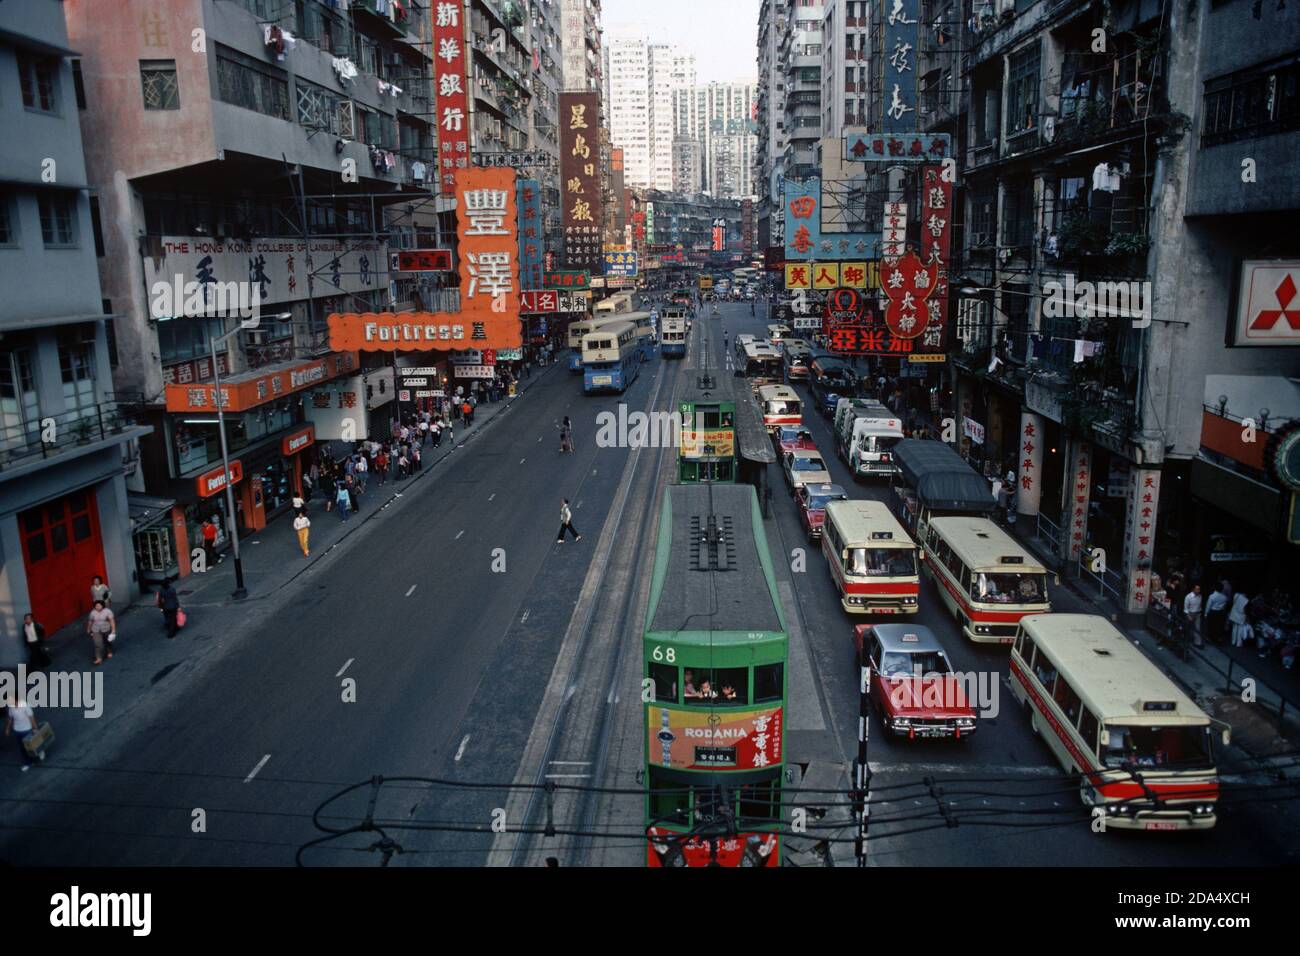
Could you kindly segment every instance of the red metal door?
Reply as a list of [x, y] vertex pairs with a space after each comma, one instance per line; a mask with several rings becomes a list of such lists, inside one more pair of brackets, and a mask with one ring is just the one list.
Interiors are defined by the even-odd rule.
[[19, 520], [31, 611], [50, 633], [89, 612], [90, 607], [90, 586], [94, 575], [105, 576], [105, 564], [95, 496], [90, 489], [85, 489], [19, 514]]

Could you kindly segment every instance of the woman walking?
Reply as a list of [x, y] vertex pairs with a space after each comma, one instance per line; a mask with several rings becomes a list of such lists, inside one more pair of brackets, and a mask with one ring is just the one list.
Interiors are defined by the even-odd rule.
[[116, 625], [114, 613], [107, 607], [102, 599], [96, 600], [87, 620], [87, 632], [92, 640], [95, 655], [93, 665], [102, 665], [105, 656], [110, 660], [113, 656], [112, 644], [115, 640]]
[[297, 535], [300, 547], [304, 556], [309, 557], [309, 536], [311, 523], [304, 512], [300, 512], [294, 520], [293, 525]]
[[111, 591], [101, 576], [96, 575], [93, 579], [90, 591], [92, 599], [92, 603], [96, 601], [102, 601], [106, 607], [111, 607]]

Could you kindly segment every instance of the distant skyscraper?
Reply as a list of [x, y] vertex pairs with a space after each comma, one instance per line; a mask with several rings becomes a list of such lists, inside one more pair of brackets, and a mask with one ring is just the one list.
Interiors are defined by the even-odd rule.
[[608, 38], [605, 48], [607, 63], [606, 76], [609, 123], [613, 145], [624, 150], [627, 185], [668, 190], [674, 189], [674, 93], [694, 82], [694, 57], [670, 45], [649, 43], [644, 36], [620, 30]]
[[752, 82], [713, 83], [677, 91], [674, 96], [674, 124], [678, 137], [688, 137], [700, 143], [702, 170], [702, 189], [717, 198], [738, 198], [754, 194], [753, 167], [758, 138], [754, 117], [756, 90]]

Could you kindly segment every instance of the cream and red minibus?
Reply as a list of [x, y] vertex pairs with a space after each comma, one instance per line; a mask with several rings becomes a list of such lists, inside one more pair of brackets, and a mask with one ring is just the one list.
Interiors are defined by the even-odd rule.
[[779, 384], [762, 386], [757, 389], [757, 398], [763, 414], [764, 425], [771, 434], [775, 434], [783, 426], [802, 426], [802, 403], [797, 393], [790, 386]]
[[917, 548], [910, 537], [885, 504], [876, 500], [852, 500], [830, 501], [826, 504], [822, 538], [822, 547], [845, 611], [854, 614], [909, 614], [917, 611], [919, 597], [919, 578]]
[[1029, 712], [1032, 725], [1066, 770], [1081, 775], [1080, 794], [1084, 803], [1105, 816], [1105, 826], [1129, 829], [1160, 830], [1209, 829], [1215, 825], [1219, 784], [1214, 752], [1216, 737], [1226, 746], [1231, 736], [1228, 725], [1210, 718], [1104, 616], [1078, 614], [1036, 614], [1023, 617], [1010, 656], [1012, 694]]
[[927, 570], [936, 582], [940, 595], [970, 640], [980, 643], [1012, 644], [1020, 619], [1027, 614], [1047, 613], [1051, 610], [1047, 590], [1047, 570], [1018, 542], [989, 519], [967, 516], [933, 517], [926, 526], [922, 543]]

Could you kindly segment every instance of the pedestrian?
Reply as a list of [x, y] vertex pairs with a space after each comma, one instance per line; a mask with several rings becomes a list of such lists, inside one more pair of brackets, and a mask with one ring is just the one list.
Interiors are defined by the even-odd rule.
[[573, 446], [571, 434], [567, 429], [561, 429], [560, 440], [560, 454], [573, 453]]
[[1250, 600], [1244, 592], [1238, 591], [1233, 598], [1233, 603], [1228, 616], [1228, 621], [1231, 625], [1231, 635], [1233, 646], [1238, 647], [1243, 647], [1247, 640], [1253, 640], [1253, 631], [1245, 611]]
[[449, 444], [454, 441], [454, 416], [449, 417], [445, 417], [443, 421], [443, 429], [445, 432], [445, 437]]
[[306, 502], [301, 491], [294, 493], [292, 500], [292, 508], [296, 514], [302, 514], [305, 510]]
[[156, 606], [161, 609], [163, 616], [168, 639], [174, 639], [179, 629], [178, 615], [180, 611], [179, 596], [173, 587], [171, 578], [165, 578], [156, 600]]
[[411, 453], [412, 471], [415, 472], [419, 472], [422, 467], [422, 454], [420, 446], [414, 446]]
[[378, 479], [381, 486], [385, 484], [390, 461], [386, 449], [381, 446], [380, 450], [375, 459]]
[[349, 476], [345, 482], [349, 498], [349, 507], [353, 513], [359, 513], [360, 493], [354, 476]]
[[472, 407], [467, 399], [461, 403], [461, 414], [462, 422], [467, 428], [471, 422], [471, 415]]
[[429, 438], [429, 426], [427, 420], [421, 419], [418, 426], [420, 434], [420, 445], [423, 446]]
[[45, 628], [37, 621], [29, 611], [24, 617], [23, 629], [29, 667], [42, 668], [49, 666], [50, 660], [43, 643], [45, 639]]
[[106, 607], [111, 607], [111, 591], [101, 576], [96, 575], [93, 578], [90, 592], [92, 600], [92, 605], [96, 601], [102, 601]]
[[404, 449], [403, 449], [399, 456], [397, 465], [398, 469], [398, 479], [403, 480], [408, 476], [410, 463]]
[[1211, 643], [1218, 644], [1222, 642], [1225, 636], [1226, 625], [1230, 610], [1230, 600], [1225, 591], [1226, 582], [1221, 581], [1205, 603], [1205, 634]]
[[1192, 584], [1183, 601], [1183, 613], [1186, 620], [1186, 626], [1195, 646], [1199, 647], [1203, 645], [1201, 626], [1202, 601], [1200, 584]]
[[116, 626], [115, 617], [102, 600], [96, 600], [87, 619], [87, 632], [92, 640], [95, 656], [93, 662], [96, 666], [102, 664], [105, 656], [110, 660], [113, 656], [113, 646], [116, 636]]
[[567, 530], [574, 536], [575, 541], [580, 541], [582, 537], [576, 530], [572, 523], [572, 514], [570, 508], [569, 499], [562, 499], [562, 505], [560, 513], [561, 521], [562, 522], [557, 536], [557, 543], [564, 543], [564, 532]]
[[360, 493], [364, 494], [366, 490], [369, 470], [369, 465], [364, 454], [358, 457], [354, 472], [354, 477]]
[[300, 547], [305, 558], [309, 556], [309, 536], [311, 523], [305, 513], [300, 513], [294, 519], [293, 526], [297, 535]]
[[37, 720], [35, 712], [22, 697], [6, 708], [5, 736], [15, 736], [23, 761], [20, 772], [28, 772], [37, 759], [27, 751], [26, 742], [36, 730]]
[[343, 481], [339, 481], [336, 486], [335, 500], [341, 517], [341, 521], [346, 522], [349, 516], [350, 496], [347, 484]]
[[205, 521], [201, 530], [204, 550], [208, 567], [212, 567], [216, 562], [215, 544], [217, 537], [217, 528], [214, 520], [215, 516], [211, 516]]

